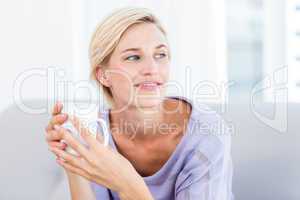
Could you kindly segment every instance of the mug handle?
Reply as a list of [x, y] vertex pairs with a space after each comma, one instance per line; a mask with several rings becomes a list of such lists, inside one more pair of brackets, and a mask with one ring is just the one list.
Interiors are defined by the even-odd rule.
[[106, 123], [103, 119], [99, 118], [94, 121], [97, 122], [101, 125], [103, 132], [104, 141], [103, 145], [106, 146], [108, 146], [109, 142], [109, 134], [108, 127]]

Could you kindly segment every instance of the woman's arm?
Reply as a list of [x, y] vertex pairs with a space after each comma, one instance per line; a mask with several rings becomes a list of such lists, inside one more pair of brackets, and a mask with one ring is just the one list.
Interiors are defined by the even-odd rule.
[[122, 188], [124, 189], [119, 192], [119, 196], [121, 200], [133, 200], [137, 199], [142, 200], [154, 200], [147, 186], [142, 178], [143, 177], [136, 179], [135, 179], [130, 182], [131, 183], [124, 184]]
[[70, 191], [71, 199], [74, 200], [96, 200], [95, 194], [94, 194], [90, 185], [90, 182], [84, 178], [71, 172], [66, 172], [68, 179]]

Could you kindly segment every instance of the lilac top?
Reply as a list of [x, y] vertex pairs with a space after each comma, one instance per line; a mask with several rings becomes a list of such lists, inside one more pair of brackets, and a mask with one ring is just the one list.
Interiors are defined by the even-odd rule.
[[[197, 105], [197, 107], [188, 99], [184, 97], [167, 97], [169, 98], [180, 99], [190, 104], [192, 108], [192, 112], [189, 119], [187, 128], [181, 140], [170, 157], [160, 170], [154, 174], [143, 178], [151, 193], [155, 200], [233, 200], [232, 190], [232, 162], [230, 152], [231, 141], [230, 138], [231, 133], [229, 127], [216, 112], [203, 105]], [[97, 200], [119, 200], [118, 194], [110, 189], [92, 182], [91, 185], [95, 193]], [[105, 121], [109, 124], [109, 109], [105, 109], [101, 111]], [[113, 148], [117, 150], [111, 134], [109, 143]]]

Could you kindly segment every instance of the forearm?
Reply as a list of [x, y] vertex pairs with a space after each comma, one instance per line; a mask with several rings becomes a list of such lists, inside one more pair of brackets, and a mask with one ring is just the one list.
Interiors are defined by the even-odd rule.
[[66, 173], [68, 178], [70, 191], [71, 197], [72, 200], [83, 200], [81, 199], [90, 200], [96, 200], [95, 196], [90, 185], [90, 182], [82, 177], [78, 175], [74, 174], [70, 172], [68, 172]]
[[121, 200], [154, 200], [153, 196], [152, 195], [147, 186], [142, 178], [127, 184], [123, 186], [123, 189], [119, 192], [119, 196]]

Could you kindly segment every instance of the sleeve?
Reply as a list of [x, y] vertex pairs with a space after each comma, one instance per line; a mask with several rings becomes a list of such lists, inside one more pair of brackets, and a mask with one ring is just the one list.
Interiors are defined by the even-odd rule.
[[206, 142], [202, 143], [199, 148], [196, 149], [181, 173], [177, 179], [176, 183], [175, 196], [175, 200], [191, 200], [195, 199], [200, 200], [233, 200], [234, 198], [232, 191], [232, 176], [233, 170], [232, 161], [230, 153], [230, 137], [226, 137], [226, 140], [219, 140], [217, 136], [208, 137]]

